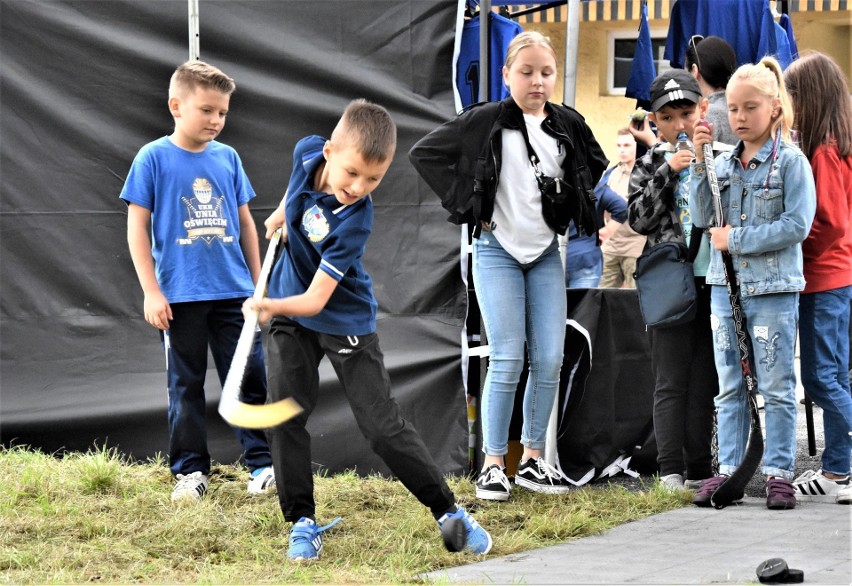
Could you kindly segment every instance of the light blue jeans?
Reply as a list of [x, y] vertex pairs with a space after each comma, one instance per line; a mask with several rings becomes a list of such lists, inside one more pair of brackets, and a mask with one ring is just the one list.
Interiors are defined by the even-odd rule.
[[597, 288], [601, 278], [603, 266], [603, 260], [601, 256], [596, 263], [595, 266], [582, 268], [566, 271], [565, 280], [566, 288]]
[[474, 284], [490, 349], [488, 368], [481, 399], [483, 450], [487, 455], [505, 455], [508, 451], [508, 436], [516, 391], [524, 365], [524, 346], [526, 342], [529, 360], [529, 375], [524, 393], [521, 444], [531, 449], [544, 449], [548, 422], [557, 392], [563, 357], [567, 311], [564, 272], [558, 248], [555, 244], [532, 263], [522, 264], [504, 250], [492, 233], [484, 232], [473, 242], [473, 272]]
[[851, 286], [827, 291], [800, 295], [800, 325], [799, 334], [802, 383], [810, 399], [823, 410], [825, 446], [821, 461], [822, 470], [839, 475], [849, 474], [852, 450], [852, 397], [850, 393], [849, 368], [849, 332]]
[[[796, 449], [796, 411], [794, 355], [798, 316], [798, 293], [777, 293], [742, 298], [741, 304], [753, 350], [758, 391], [764, 399], [765, 427], [765, 447], [763, 459], [763, 471], [765, 475], [793, 480]], [[711, 294], [711, 326], [714, 338], [714, 356], [719, 379], [720, 391], [715, 400], [718, 422], [719, 470], [721, 474], [730, 475], [743, 460], [750, 426], [750, 418], [731, 308], [726, 287], [714, 285]]]

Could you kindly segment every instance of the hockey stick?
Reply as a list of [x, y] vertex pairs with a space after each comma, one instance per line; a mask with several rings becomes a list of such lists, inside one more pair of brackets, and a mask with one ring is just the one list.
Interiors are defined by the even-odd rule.
[[[240, 391], [250, 355], [254, 346], [259, 315], [255, 312], [246, 317], [222, 391], [218, 410], [223, 419], [233, 426], [252, 429], [270, 428], [290, 419], [302, 412], [301, 406], [291, 397], [274, 403], [256, 405], [240, 402]], [[265, 295], [270, 272], [281, 240], [282, 233], [279, 229], [274, 232], [265, 255], [253, 297], [256, 301], [262, 299]]]
[[[751, 417], [751, 426], [745, 454], [742, 461], [736, 469], [717, 489], [711, 497], [711, 504], [717, 509], [724, 508], [743, 496], [745, 488], [759, 466], [762, 459], [764, 447], [762, 430], [757, 401], [757, 382], [754, 372], [754, 358], [751, 342], [747, 335], [747, 323], [742, 311], [739, 286], [736, 279], [731, 254], [723, 250], [722, 254], [727, 290], [732, 312], [740, 358], [741, 370]], [[711, 187], [717, 227], [723, 227], [725, 224], [712, 147], [709, 142], [702, 146], [707, 174]], [[709, 126], [705, 121], [701, 123]]]

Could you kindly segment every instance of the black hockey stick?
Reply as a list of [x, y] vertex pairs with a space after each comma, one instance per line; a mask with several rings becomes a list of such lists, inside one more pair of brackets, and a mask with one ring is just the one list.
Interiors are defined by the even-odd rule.
[[[764, 447], [762, 430], [757, 401], [757, 382], [755, 374], [753, 350], [747, 334], [747, 323], [742, 311], [739, 286], [737, 282], [730, 253], [724, 250], [722, 254], [727, 290], [732, 312], [740, 358], [741, 370], [751, 417], [751, 426], [745, 455], [742, 461], [736, 469], [717, 489], [711, 497], [711, 504], [717, 509], [724, 508], [742, 497], [746, 486], [760, 465], [762, 459]], [[703, 147], [706, 171], [711, 187], [717, 227], [723, 227], [725, 223], [711, 143], [706, 143]]]

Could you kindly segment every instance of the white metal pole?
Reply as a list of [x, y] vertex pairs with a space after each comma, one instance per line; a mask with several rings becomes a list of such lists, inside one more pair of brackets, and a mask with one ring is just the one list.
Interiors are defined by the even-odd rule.
[[580, 0], [568, 0], [568, 6], [566, 25], [565, 54], [565, 70], [563, 86], [563, 101], [567, 106], [575, 107], [575, 101], [577, 77], [577, 65], [580, 13]]
[[479, 57], [479, 66], [480, 72], [479, 81], [479, 101], [484, 102], [489, 100], [490, 68], [490, 22], [489, 17], [491, 10], [491, 0], [481, 0], [479, 18], [480, 18]]
[[196, 60], [200, 59], [200, 42], [199, 19], [199, 11], [198, 0], [188, 0], [189, 52], [189, 60]]
[[[579, 28], [580, 12], [580, 0], [568, 0], [568, 9], [566, 22], [565, 57], [563, 91], [563, 102], [572, 108], [575, 104], [575, 94], [577, 78], [577, 63]], [[557, 437], [559, 402], [559, 394], [557, 391], [550, 417], [547, 431], [545, 449], [545, 461], [552, 466], [558, 461], [557, 444]], [[567, 246], [567, 235], [559, 237], [560, 251], [564, 267], [566, 266]]]

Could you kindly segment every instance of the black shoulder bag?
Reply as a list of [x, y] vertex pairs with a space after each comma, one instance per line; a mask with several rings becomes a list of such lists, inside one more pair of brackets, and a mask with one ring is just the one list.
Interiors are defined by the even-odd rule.
[[689, 248], [678, 242], [663, 242], [648, 248], [637, 260], [634, 276], [643, 320], [648, 328], [664, 328], [687, 323], [695, 318], [697, 307], [697, 296], [693, 268], [693, 262], [697, 255], [703, 235], [703, 229], [693, 225]]
[[594, 211], [594, 199], [585, 207], [580, 199], [583, 195], [575, 186], [561, 178], [547, 176], [542, 172], [539, 159], [530, 143], [525, 121], [521, 120], [520, 127], [542, 198], [542, 209], [543, 217], [547, 225], [559, 235], [565, 236], [570, 222], [573, 218], [579, 230], [583, 229], [587, 234], [596, 234], [596, 227], [593, 214], [591, 218], [591, 225], [587, 217], [588, 210], [580, 208], [589, 208]]

